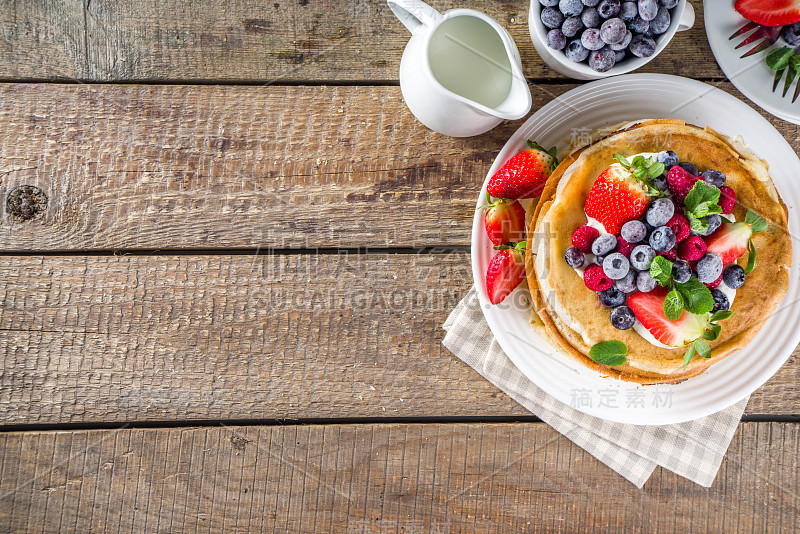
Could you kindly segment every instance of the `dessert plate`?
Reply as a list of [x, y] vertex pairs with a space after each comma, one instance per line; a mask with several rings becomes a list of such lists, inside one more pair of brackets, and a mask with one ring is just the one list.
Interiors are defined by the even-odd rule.
[[[747, 58], [740, 57], [756, 43], [737, 49], [733, 48], [744, 38], [727, 39], [748, 21], [733, 9], [733, 0], [706, 0], [703, 4], [706, 33], [714, 56], [723, 72], [739, 91], [756, 104], [771, 114], [795, 124], [800, 124], [800, 100], [792, 104], [795, 87], [791, 86], [786, 96], [782, 97], [783, 79], [774, 93], [772, 88], [775, 71], [768, 68], [765, 62], [766, 52], [757, 53]], [[780, 38], [774, 47], [787, 46]]]
[[[701, 375], [676, 385], [644, 386], [605, 377], [562, 354], [530, 327], [529, 297], [526, 289], [519, 287], [498, 306], [490, 305], [486, 294], [484, 278], [488, 264], [494, 252], [483, 227], [482, 210], [476, 209], [472, 232], [472, 270], [479, 300], [486, 320], [500, 345], [515, 365], [534, 383], [557, 400], [590, 415], [613, 421], [642, 425], [672, 424], [696, 419], [719, 411], [748, 396], [774, 374], [789, 357], [800, 340], [800, 282], [791, 283], [787, 294], [763, 327], [747, 347], [714, 365]], [[563, 155], [571, 143], [584, 141], [592, 131], [630, 121], [648, 118], [676, 118], [701, 127], [707, 125], [723, 134], [733, 137], [739, 135], [754, 152], [769, 162], [771, 175], [788, 209], [790, 235], [800, 237], [800, 219], [795, 215], [800, 202], [800, 161], [786, 140], [761, 115], [739, 99], [704, 83], [680, 77], [656, 74], [630, 74], [589, 83], [557, 97], [540, 109], [515, 132], [498, 155], [478, 196], [477, 207], [485, 205], [487, 180], [511, 157], [526, 146], [526, 140], [532, 139], [547, 147], [555, 145]], [[792, 278], [799, 270], [800, 254], [794, 253], [792, 261]]]

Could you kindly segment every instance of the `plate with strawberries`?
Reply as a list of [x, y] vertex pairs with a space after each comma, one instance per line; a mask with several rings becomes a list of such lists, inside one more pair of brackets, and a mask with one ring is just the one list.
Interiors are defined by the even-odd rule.
[[667, 75], [635, 74], [593, 82], [566, 93], [537, 111], [511, 138], [498, 155], [481, 190], [473, 224], [472, 264], [477, 294], [488, 324], [504, 352], [531, 381], [558, 400], [592, 416], [626, 423], [648, 425], [677, 423], [713, 414], [748, 396], [778, 370], [800, 341], [800, 329], [785, 327], [800, 320], [800, 286], [790, 281], [799, 261], [791, 246], [800, 224], [793, 211], [800, 201], [800, 162], [784, 138], [752, 108], [730, 95], [700, 82]]

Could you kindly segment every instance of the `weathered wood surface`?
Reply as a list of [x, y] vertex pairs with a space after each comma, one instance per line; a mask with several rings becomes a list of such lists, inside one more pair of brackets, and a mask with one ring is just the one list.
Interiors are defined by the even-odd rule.
[[[468, 245], [477, 193], [495, 156], [521, 121], [508, 123], [484, 135], [468, 139], [445, 138], [426, 129], [406, 109], [398, 87], [253, 87], [0, 84], [0, 198], [20, 184], [38, 185], [49, 197], [48, 209], [37, 219], [23, 224], [11, 220], [4, 208], [0, 213], [0, 251], [28, 251], [233, 248], [406, 247]], [[533, 86], [534, 110], [575, 85]], [[780, 131], [800, 151], [798, 127], [773, 118]], [[730, 83], [719, 87], [733, 92]]]
[[[178, 256], [0, 256], [0, 355], [0, 424], [259, 418], [512, 416], [531, 415], [441, 346], [441, 324], [472, 283], [468, 254], [352, 254], [348, 255]], [[800, 405], [800, 363], [796, 354], [750, 401], [748, 413], [796, 414]]]
[[[384, 81], [397, 79], [400, 58], [410, 34], [392, 14], [384, 0], [335, 1], [275, 0], [128, 0], [6, 0], [0, 3], [0, 79], [78, 80], [85, 81], [198, 81], [271, 83], [329, 81]], [[665, 72], [697, 78], [724, 77], [712, 57], [703, 27], [702, 2], [693, 0], [698, 18], [692, 30], [677, 34], [668, 48], [640, 71], [645, 72]], [[560, 77], [545, 65], [533, 48], [528, 29], [528, 0], [451, 1], [431, 0], [430, 4], [442, 11], [456, 7], [469, 7], [486, 12], [508, 29], [519, 48], [526, 77], [539, 79]]]
[[741, 423], [712, 488], [704, 488], [659, 468], [641, 491], [543, 423], [524, 424], [395, 424], [265, 427], [244, 427], [12, 433], [0, 435], [4, 467], [0, 479], [0, 531], [150, 532], [512, 532], [792, 532], [798, 526], [800, 424]]

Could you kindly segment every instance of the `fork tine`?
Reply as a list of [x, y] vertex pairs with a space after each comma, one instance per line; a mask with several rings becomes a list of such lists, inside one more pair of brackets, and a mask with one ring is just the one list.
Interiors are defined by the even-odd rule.
[[784, 83], [784, 87], [783, 91], [782, 96], [785, 97], [791, 84], [797, 77], [797, 70], [793, 67], [791, 62], [787, 68], [787, 76]]
[[772, 92], [775, 92], [780, 80], [786, 69], [784, 67], [783, 69], [777, 70], [775, 74], [772, 90]]
[[737, 30], [734, 34], [729, 37], [728, 40], [731, 40], [745, 33], [754, 29], [759, 25], [754, 22], [750, 21]]
[[754, 42], [766, 36], [762, 28], [760, 28], [754, 32], [747, 37], [738, 44], [734, 49], [737, 49], [746, 45]]
[[741, 56], [740, 58], [745, 58], [765, 50], [771, 46], [775, 41], [770, 41], [765, 39], [765, 40]]
[[800, 96], [800, 83], [797, 83], [796, 85], [794, 94], [792, 99], [792, 103], [796, 103], [795, 102]]

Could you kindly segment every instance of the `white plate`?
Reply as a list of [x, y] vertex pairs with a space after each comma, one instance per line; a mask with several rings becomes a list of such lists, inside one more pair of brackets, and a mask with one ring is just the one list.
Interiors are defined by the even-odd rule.
[[[536, 334], [530, 326], [527, 292], [518, 288], [498, 306], [491, 305], [486, 295], [484, 278], [488, 263], [494, 252], [484, 230], [481, 210], [476, 210], [472, 236], [472, 269], [479, 300], [488, 323], [503, 350], [520, 370], [539, 387], [560, 401], [590, 415], [613, 421], [643, 425], [669, 424], [691, 420], [720, 411], [752, 393], [778, 370], [800, 341], [800, 283], [793, 281], [786, 296], [766, 324], [747, 347], [713, 366], [701, 375], [676, 385], [642, 386], [604, 377], [598, 373], [569, 359]], [[589, 83], [557, 97], [534, 114], [510, 139], [498, 155], [478, 196], [477, 207], [485, 204], [486, 183], [501, 165], [524, 147], [529, 138], [547, 147], [556, 145], [563, 154], [569, 140], [595, 129], [641, 118], [676, 118], [700, 126], [708, 125], [721, 133], [731, 136], [741, 135], [754, 152], [769, 162], [771, 175], [789, 211], [789, 228], [792, 236], [800, 236], [800, 220], [796, 215], [796, 206], [800, 205], [800, 162], [789, 144], [760, 114], [735, 97], [701, 82], [673, 76], [653, 74], [630, 74]], [[800, 254], [793, 254], [792, 277], [799, 271]]]
[[[717, 62], [727, 77], [741, 93], [766, 111], [780, 118], [795, 124], [800, 124], [800, 98], [794, 103], [790, 102], [795, 90], [794, 85], [790, 87], [786, 97], [782, 97], [783, 87], [783, 78], [780, 82], [778, 89], [773, 93], [772, 88], [775, 71], [768, 68], [765, 63], [766, 51], [758, 53], [746, 58], [740, 58], [743, 54], [751, 49], [755, 44], [746, 45], [738, 49], [733, 48], [744, 39], [739, 37], [731, 41], [727, 38], [749, 21], [733, 10], [733, 0], [705, 0], [703, 4], [706, 33], [713, 53]], [[787, 46], [780, 38], [774, 47]]]

